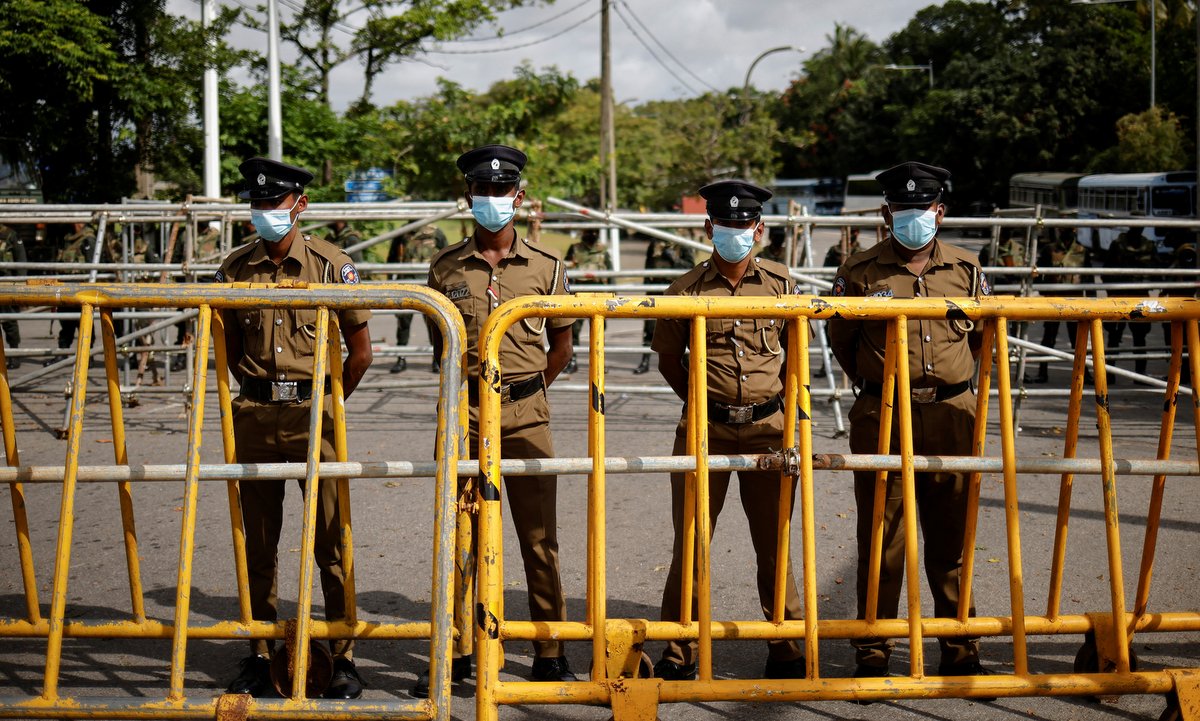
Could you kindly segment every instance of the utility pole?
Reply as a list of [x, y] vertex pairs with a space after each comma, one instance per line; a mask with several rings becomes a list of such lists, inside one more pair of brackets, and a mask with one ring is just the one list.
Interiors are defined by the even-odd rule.
[[268, 119], [268, 158], [282, 162], [282, 136], [280, 90], [279, 31], [279, 21], [277, 0], [268, 0]]
[[[214, 58], [210, 57], [205, 69], [203, 79], [203, 124], [205, 140], [204, 159], [204, 195], [209, 198], [220, 197], [220, 149], [218, 103], [218, 78]], [[202, 0], [202, 27], [209, 32], [216, 12], [216, 0]], [[216, 46], [215, 39], [209, 38], [206, 42], [209, 53], [214, 53]]]
[[[615, 119], [611, 65], [610, 0], [602, 0], [601, 15], [601, 145], [600, 149], [601, 181], [600, 195], [602, 208], [609, 214], [615, 213], [617, 205], [616, 163], [615, 152]], [[614, 270], [620, 270], [620, 259], [618, 233], [617, 228], [609, 228], [604, 231], [608, 237], [608, 245], [612, 259]]]

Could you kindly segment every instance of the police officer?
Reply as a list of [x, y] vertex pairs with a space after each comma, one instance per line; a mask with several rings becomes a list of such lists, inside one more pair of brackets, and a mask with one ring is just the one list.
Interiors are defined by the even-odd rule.
[[[71, 225], [73, 232], [64, 238], [64, 245], [58, 253], [57, 262], [62, 263], [92, 263], [96, 240], [96, 235], [86, 223], [77, 222]], [[65, 319], [60, 322], [60, 328], [57, 340], [58, 349], [69, 349], [74, 341], [79, 324], [78, 319]], [[60, 360], [61, 356], [52, 356], [42, 364], [47, 367]]]
[[[951, 174], [943, 168], [908, 161], [878, 174], [886, 201], [881, 210], [892, 237], [849, 258], [838, 270], [833, 289], [833, 296], [896, 298], [972, 297], [991, 293], [976, 257], [935, 237], [946, 210], [940, 199]], [[932, 455], [972, 455], [975, 402], [970, 386], [975, 359], [982, 342], [981, 333], [968, 321], [909, 320], [909, 364], [912, 392], [911, 402], [914, 453]], [[937, 617], [956, 617], [966, 508], [968, 473], [927, 472], [916, 474], [916, 496], [924, 540], [925, 565]], [[887, 322], [838, 317], [829, 321], [832, 349], [843, 370], [860, 389], [849, 416], [851, 453], [877, 454]], [[904, 569], [902, 486], [899, 473], [889, 473], [883, 517], [883, 551], [879, 580], [878, 617], [896, 619]], [[875, 479], [875, 472], [854, 472], [857, 510], [858, 567], [857, 571], [858, 619], [865, 616]], [[939, 675], [973, 675], [987, 672], [978, 663], [978, 639], [941, 637]], [[892, 640], [855, 640], [857, 666], [854, 677], [887, 676]], [[893, 423], [890, 449], [899, 452], [899, 423]]]
[[[690, 248], [662, 239], [652, 238], [647, 247], [645, 266], [646, 270], [659, 269], [691, 269], [695, 264], [693, 252]], [[643, 346], [649, 347], [653, 340], [657, 319], [649, 318], [643, 322]], [[650, 370], [650, 353], [644, 353], [640, 362], [633, 372], [635, 374], [644, 374]], [[660, 279], [647, 274], [645, 282], [655, 282]]]
[[[392, 240], [387, 258], [387, 263], [428, 263], [438, 252], [447, 246], [447, 238], [441, 229], [431, 223], [416, 230], [410, 237], [400, 236]], [[401, 347], [408, 346], [414, 314], [402, 313], [397, 316], [396, 344]], [[438, 331], [436, 324], [430, 316], [423, 316], [428, 335], [432, 343]], [[407, 367], [407, 361], [403, 356], [399, 356], [390, 370], [391, 374], [403, 372]], [[431, 364], [431, 372], [436, 373], [440, 371], [440, 358], [435, 352]]]
[[[569, 294], [563, 262], [554, 251], [519, 237], [514, 225], [514, 213], [526, 197], [519, 178], [528, 157], [521, 151], [504, 145], [484, 145], [462, 154], [456, 162], [467, 183], [466, 199], [477, 224], [472, 236], [439, 252], [431, 262], [427, 285], [445, 295], [461, 311], [467, 332], [467, 370], [470, 401], [469, 431], [472, 456], [478, 445], [478, 391], [480, 364], [478, 349], [480, 333], [490, 313], [508, 299], [530, 295]], [[503, 458], [538, 458], [554, 456], [545, 390], [564, 368], [571, 355], [569, 318], [541, 320], [525, 319], [508, 329], [500, 347], [501, 381], [501, 449]], [[506, 476], [504, 484], [523, 559], [532, 621], [565, 621], [566, 607], [559, 571], [556, 510], [556, 476]], [[559, 641], [536, 641], [532, 675], [534, 681], [574, 681]], [[453, 659], [451, 680], [458, 682], [472, 673], [469, 656]], [[412, 694], [427, 698], [430, 689], [427, 672], [420, 675]], [[549, 340], [548, 352], [542, 344], [543, 331]], [[440, 336], [435, 345], [435, 357], [440, 357]]]
[[[570, 245], [564, 257], [564, 261], [568, 269], [585, 271], [612, 270], [612, 261], [608, 250], [598, 243], [599, 233], [597, 229], [589, 228], [582, 232], [580, 242]], [[572, 326], [572, 344], [574, 348], [579, 345], [584, 319], [577, 319]], [[593, 274], [585, 273], [582, 280], [590, 284], [608, 284], [608, 279], [597, 279]], [[577, 371], [577, 358], [573, 354], [564, 372], [570, 374]]]
[[[1112, 243], [1107, 252], [1105, 267], [1112, 268], [1156, 268], [1160, 266], [1156, 244], [1153, 240], [1145, 236], [1143, 227], [1133, 227], [1118, 236]], [[1107, 350], [1114, 351], [1120, 347], [1126, 326], [1130, 327], [1134, 348], [1143, 349], [1146, 345], [1146, 340], [1150, 330], [1150, 323], [1138, 322], [1115, 321], [1106, 323], [1108, 339]], [[1151, 280], [1151, 276], [1140, 275], [1134, 276], [1117, 277], [1112, 282], [1144, 283]], [[1147, 358], [1140, 357], [1135, 360], [1135, 372], [1145, 375], [1147, 367]], [[1122, 295], [1149, 296], [1151, 291], [1147, 289], [1139, 291], [1128, 291], [1109, 293], [1110, 296]], [[1116, 376], [1111, 376], [1108, 381], [1111, 386], [1118, 382]]]
[[[13, 262], [22, 263], [28, 261], [24, 244], [16, 230], [0, 223], [0, 263], [9, 263]], [[5, 319], [0, 322], [0, 327], [3, 331], [6, 350], [17, 349], [21, 341], [19, 323], [14, 319]], [[20, 365], [20, 359], [11, 355], [6, 355], [6, 364], [8, 369], [17, 369]], [[23, 274], [25, 271], [0, 270], [0, 277], [14, 275]], [[0, 312], [7, 313], [17, 312], [19, 308], [15, 306], [0, 307]]]
[[[238, 462], [304, 462], [307, 454], [316, 316], [316, 310], [282, 310], [267, 306], [224, 311], [229, 366], [242, 388], [232, 406]], [[238, 196], [251, 201], [252, 222], [261, 239], [232, 251], [214, 276], [216, 282], [276, 283], [287, 280], [314, 283], [359, 283], [357, 270], [347, 255], [328, 242], [300, 233], [296, 221], [309, 203], [303, 187], [314, 177], [307, 170], [256, 156], [239, 165], [246, 187]], [[276, 620], [277, 553], [286, 483], [281, 480], [243, 482], [240, 491], [249, 575], [249, 592], [253, 619], [272, 622]], [[345, 619], [344, 585], [337, 483], [320, 479], [314, 554], [319, 569], [327, 620]], [[372, 360], [367, 310], [351, 310], [338, 313], [348, 353], [343, 372], [345, 396], [352, 394]], [[271, 645], [265, 638], [251, 641], [252, 655], [242, 661], [241, 671], [226, 692], [261, 695], [271, 687], [269, 676]], [[352, 642], [346, 639], [331, 641], [335, 669], [325, 697], [346, 699], [360, 696], [363, 685], [352, 659]], [[331, 397], [324, 397], [321, 459], [334, 461]]]
[[[781, 397], [785, 337], [783, 321], [773, 319], [709, 319], [707, 332], [709, 452], [716, 454], [764, 453], [794, 444], [783, 436], [784, 419]], [[751, 249], [762, 240], [761, 204], [770, 198], [772, 192], [743, 181], [725, 179], [699, 189], [707, 204], [705, 231], [715, 248], [713, 256], [673, 282], [665, 295], [725, 298], [736, 297], [780, 297], [793, 292], [787, 268], [780, 263], [751, 257]], [[788, 559], [777, 559], [776, 548], [781, 476], [779, 472], [738, 472], [739, 490], [758, 564], [757, 586], [765, 617], [773, 617], [776, 563], [788, 564], [784, 619], [802, 619], [802, 610]], [[685, 404], [689, 389], [688, 372], [683, 361], [690, 338], [690, 322], [666, 318], [657, 324], [651, 348], [658, 354], [660, 373]], [[671, 565], [662, 598], [661, 619], [680, 621], [683, 565], [685, 474], [672, 473], [671, 480], [674, 538]], [[771, 640], [764, 675], [768, 678], [803, 678], [805, 670], [802, 652], [793, 640]], [[687, 680], [696, 676], [695, 644], [672, 641], [655, 666], [655, 676], [667, 680]], [[709, 471], [711, 521], [714, 528], [730, 482], [730, 472]], [[673, 455], [685, 454], [688, 431], [686, 410], [676, 430]], [[693, 614], [698, 607], [693, 585]]]

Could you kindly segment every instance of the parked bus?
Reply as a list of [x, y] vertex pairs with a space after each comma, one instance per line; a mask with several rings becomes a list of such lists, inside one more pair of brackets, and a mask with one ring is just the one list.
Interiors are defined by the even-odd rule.
[[884, 200], [882, 188], [875, 178], [883, 171], [874, 171], [870, 173], [850, 175], [846, 179], [843, 196], [842, 214], [860, 214], [869, 210], [878, 211]]
[[1078, 173], [1054, 172], [1030, 172], [1011, 175], [1009, 186], [1009, 208], [1033, 208], [1040, 205], [1045, 211], [1055, 210], [1060, 214], [1076, 210], [1078, 206], [1078, 188], [1080, 180], [1085, 175]]
[[[1180, 172], [1090, 175], [1079, 180], [1079, 218], [1195, 218], [1197, 214], [1196, 185], [1196, 173], [1192, 171]], [[1080, 243], [1094, 249], [1106, 250], [1117, 236], [1129, 228], [1100, 228], [1096, 229], [1080, 229]], [[1160, 253], [1172, 251], [1164, 244], [1166, 228], [1147, 227], [1144, 234], [1159, 245]]]
[[36, 171], [28, 164], [0, 153], [0, 204], [32, 204], [41, 203], [43, 198]]

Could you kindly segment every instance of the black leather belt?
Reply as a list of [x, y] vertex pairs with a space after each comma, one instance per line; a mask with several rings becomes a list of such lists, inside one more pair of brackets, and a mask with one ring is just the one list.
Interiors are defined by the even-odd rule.
[[708, 421], [728, 424], [745, 424], [759, 421], [772, 415], [780, 409], [782, 404], [780, 397], [776, 396], [762, 403], [745, 405], [730, 405], [709, 400], [708, 405]]
[[[540, 391], [544, 388], [543, 377], [540, 373], [525, 380], [501, 385], [501, 404], [517, 401], [533, 395]], [[474, 406], [478, 406], [479, 402], [478, 393], [478, 380], [468, 380], [468, 389], [469, 403]]]
[[[912, 402], [925, 404], [929, 403], [940, 402], [951, 399], [965, 392], [970, 386], [969, 380], [957, 383], [928, 388], [911, 388]], [[875, 397], [882, 397], [882, 384], [864, 380], [862, 384], [862, 392]]]
[[[311, 379], [292, 381], [268, 381], [255, 378], [244, 378], [241, 383], [241, 395], [257, 402], [266, 403], [299, 403], [311, 399], [313, 383]], [[328, 376], [325, 380], [325, 394], [331, 393], [331, 385]]]

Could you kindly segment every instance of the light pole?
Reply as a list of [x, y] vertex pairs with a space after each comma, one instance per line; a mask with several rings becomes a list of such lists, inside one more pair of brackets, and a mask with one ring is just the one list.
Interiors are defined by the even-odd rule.
[[[1156, 12], [1157, 0], [1149, 0], [1150, 10], [1151, 52], [1150, 66], [1150, 107], [1154, 108], [1156, 104], [1156, 25]], [[1128, 2], [1136, 2], [1136, 0], [1071, 0], [1072, 4], [1083, 5], [1098, 5]]]
[[928, 72], [930, 91], [934, 86], [934, 71], [932, 59], [926, 64], [912, 64], [906, 65], [891, 63], [882, 66], [882, 69], [894, 71], [909, 71], [920, 70]]
[[[751, 63], [746, 73], [741, 94], [743, 107], [739, 125], [743, 127], [748, 124], [751, 112], [750, 93], [750, 83], [752, 74], [759, 62], [770, 55], [783, 52], [794, 51], [802, 54], [806, 49], [788, 45], [771, 48], [760, 53]], [[745, 161], [742, 168], [744, 178], [749, 180], [749, 162]]]

